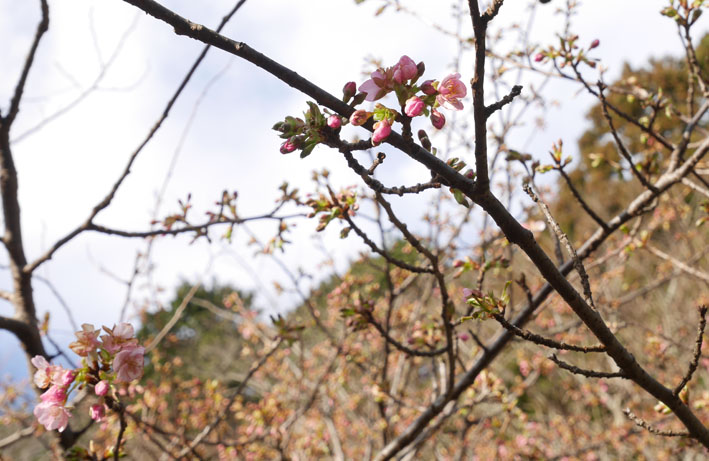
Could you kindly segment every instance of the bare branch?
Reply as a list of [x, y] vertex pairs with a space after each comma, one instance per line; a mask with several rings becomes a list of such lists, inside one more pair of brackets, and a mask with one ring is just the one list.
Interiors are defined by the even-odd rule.
[[505, 96], [499, 101], [490, 105], [485, 108], [485, 112], [486, 118], [489, 118], [495, 111], [499, 110], [506, 105], [512, 102], [514, 98], [520, 95], [523, 88], [521, 85], [514, 85], [511, 90], [509, 94]]
[[20, 103], [24, 90], [25, 85], [31, 68], [34, 62], [35, 55], [43, 35], [47, 32], [49, 25], [49, 10], [47, 0], [40, 0], [41, 12], [41, 19], [37, 27], [33, 41], [29, 51], [25, 59], [25, 62], [21, 74], [14, 91], [7, 114], [4, 118], [0, 118], [0, 127], [8, 133], [19, 111]]
[[595, 378], [619, 378], [630, 379], [623, 371], [617, 372], [598, 372], [598, 371], [582, 369], [569, 364], [557, 358], [557, 357], [554, 353], [548, 357], [561, 368], [565, 369], [573, 373], [588, 377]]
[[669, 437], [692, 437], [688, 432], [662, 431], [656, 428], [637, 416], [631, 412], [629, 408], [623, 409], [623, 411], [629, 419], [635, 423], [638, 426], [645, 429], [652, 434]]
[[674, 393], [677, 397], [691, 379], [698, 366], [699, 360], [700, 359], [704, 333], [706, 325], [706, 316], [709, 306], [703, 305], [698, 308], [700, 317], [700, 321], [697, 330], [697, 336], [695, 342], [695, 346], [689, 368], [679, 384], [674, 390]]
[[596, 346], [578, 346], [553, 340], [520, 328], [510, 323], [500, 314], [494, 314], [493, 318], [500, 323], [503, 327], [522, 339], [541, 345], [561, 350], [567, 350], [587, 353], [590, 352], [605, 352], [606, 350], [605, 346], [600, 345]]

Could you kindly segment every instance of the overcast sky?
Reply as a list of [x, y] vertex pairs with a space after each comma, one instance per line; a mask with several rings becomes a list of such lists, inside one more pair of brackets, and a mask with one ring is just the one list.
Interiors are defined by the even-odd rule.
[[[41, 44], [13, 134], [26, 250], [30, 260], [85, 220], [92, 207], [103, 198], [202, 48], [201, 44], [174, 34], [172, 29], [119, 0], [50, 1], [50, 29]], [[320, 147], [306, 160], [278, 153], [280, 141], [270, 127], [286, 115], [300, 115], [307, 99], [263, 71], [218, 50], [211, 51], [160, 132], [139, 158], [112, 206], [100, 215], [96, 222], [127, 230], [148, 230], [156, 195], [177, 151], [177, 159], [160, 214], [176, 211], [176, 201], [191, 192], [197, 217], [226, 190], [239, 190], [241, 216], [263, 213], [271, 207], [283, 180], [309, 190], [310, 171], [326, 167], [333, 172], [334, 184], [357, 184], [340, 158]], [[432, 28], [432, 23], [455, 29], [456, 23], [449, 14], [456, 1], [409, 0], [400, 2], [420, 14], [420, 18], [388, 11], [375, 18], [373, 14], [384, 1], [370, 0], [359, 6], [352, 0], [249, 0], [224, 31], [224, 35], [246, 43], [338, 96], [346, 80], [362, 82], [366, 56], [376, 57], [391, 66], [403, 53], [426, 64], [428, 78], [439, 78], [458, 70], [467, 82], [472, 75], [470, 56], [464, 56], [460, 69], [451, 69], [456, 42]], [[71, 308], [77, 323], [114, 324], [125, 297], [125, 287], [106, 273], [129, 279], [137, 251], [145, 249], [145, 243], [85, 233], [59, 251], [39, 272], [51, 281]], [[607, 81], [618, 75], [623, 61], [639, 66], [652, 56], [676, 55], [680, 48], [674, 23], [658, 14], [666, 0], [586, 0], [573, 24], [583, 44], [598, 38], [602, 43], [595, 53], [608, 69]], [[278, 268], [265, 259], [253, 258], [240, 233], [233, 244], [198, 242], [190, 246], [190, 237], [162, 239], [154, 246], [154, 282], [169, 293], [182, 280], [216, 279], [265, 293], [256, 281], [284, 280]], [[0, 0], [0, 107], [6, 108], [38, 19], [38, 1]], [[553, 141], [563, 137], [568, 153], [574, 153], [574, 141], [586, 126], [583, 116], [592, 101], [570, 84], [554, 83], [548, 94], [561, 103], [547, 114], [547, 125], [526, 143], [528, 133], [519, 133], [520, 147], [542, 158]], [[224, 0], [166, 0], [162, 3], [195, 22], [214, 27], [235, 2]], [[40, 282], [35, 284], [38, 313], [51, 312], [53, 336], [63, 344], [71, 340], [71, 325], [54, 295]], [[290, 266], [314, 269], [320, 260], [308, 238], [317, 223], [302, 220], [294, 244], [283, 257]], [[552, 44], [562, 25], [553, 2], [538, 8], [531, 41]], [[24, 362], [14, 338], [0, 330], [0, 375], [25, 375]], [[410, 184], [421, 178], [421, 170], [394, 156], [383, 171], [392, 185]], [[23, 134], [91, 88], [125, 35], [124, 43], [96, 89], [70, 111], [30, 135]], [[324, 238], [326, 247], [335, 250], [340, 270], [362, 247], [351, 237], [341, 246], [336, 229]], [[527, 0], [507, 0], [497, 22], [507, 24], [525, 19]], [[261, 296], [265, 307], [281, 309], [294, 305], [292, 299]], [[261, 236], [272, 232], [274, 224], [254, 227]], [[10, 274], [0, 273], [0, 287], [8, 287]], [[1, 304], [0, 315], [13, 315], [10, 305]], [[418, 210], [402, 207], [402, 212], [413, 218]], [[465, 21], [461, 32], [471, 35], [471, 25]]]

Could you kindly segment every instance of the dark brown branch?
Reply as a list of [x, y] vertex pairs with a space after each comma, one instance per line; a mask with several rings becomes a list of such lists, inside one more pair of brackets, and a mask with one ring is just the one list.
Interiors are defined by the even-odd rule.
[[557, 358], [556, 354], [552, 354], [549, 358], [560, 367], [575, 374], [593, 378], [619, 378], [630, 379], [627, 374], [622, 371], [616, 372], [601, 372], [592, 370], [582, 369], [575, 366], [569, 364]]
[[123, 436], [126, 429], [127, 425], [124, 412], [126, 412], [122, 405], [119, 411], [119, 430], [114, 448], [113, 457], [114, 461], [118, 461], [120, 458], [120, 449]]
[[670, 437], [691, 437], [691, 434], [687, 432], [667, 431], [662, 431], [656, 428], [637, 416], [633, 413], [627, 408], [623, 410], [623, 411], [629, 419], [635, 423], [638, 426], [644, 429], [653, 434], [661, 436]]
[[433, 181], [425, 183], [421, 183], [411, 186], [387, 187], [375, 178], [371, 176], [373, 169], [382, 161], [375, 162], [370, 169], [365, 169], [354, 157], [351, 153], [349, 146], [345, 143], [339, 142], [336, 147], [342, 152], [350, 168], [363, 179], [369, 188], [378, 193], [385, 194], [402, 196], [405, 194], [417, 194], [426, 190], [433, 189], [439, 189], [441, 184]]
[[363, 241], [370, 249], [384, 258], [388, 262], [396, 266], [411, 272], [420, 273], [433, 273], [434, 269], [427, 267], [421, 267], [412, 265], [391, 256], [388, 252], [381, 249], [373, 242], [361, 228], [355, 224], [354, 220], [349, 215], [344, 215], [343, 218], [347, 221], [351, 228]]
[[505, 96], [499, 101], [490, 105], [485, 108], [485, 117], [488, 118], [496, 111], [499, 110], [506, 105], [512, 102], [514, 98], [520, 95], [523, 88], [521, 85], [514, 85], [511, 90], [510, 93]]
[[43, 36], [47, 32], [49, 25], [49, 10], [47, 0], [40, 0], [41, 12], [41, 19], [38, 24], [32, 44], [28, 53], [19, 79], [16, 85], [12, 99], [6, 116], [0, 120], [0, 127], [9, 132], [11, 126], [19, 111], [20, 104], [28, 76], [33, 63], [40, 42]]
[[709, 306], [705, 305], [699, 307], [700, 322], [697, 329], [697, 336], [695, 342], [695, 346], [691, 362], [687, 371], [678, 385], [674, 390], [674, 393], [677, 397], [691, 379], [698, 366], [699, 360], [700, 359], [704, 333], [706, 325], [706, 316]]
[[494, 314], [493, 318], [502, 326], [524, 340], [532, 342], [536, 344], [560, 350], [574, 351], [587, 353], [592, 352], [605, 352], [606, 350], [605, 346], [601, 345], [593, 346], [579, 346], [561, 342], [548, 338], [542, 336], [520, 328], [510, 323], [500, 314]]
[[[476, 193], [483, 193], [489, 189], [489, 180], [487, 150], [487, 112], [484, 99], [484, 88], [486, 53], [486, 36], [488, 21], [492, 18], [480, 15], [478, 0], [468, 0], [475, 41], [475, 63], [474, 76], [471, 84], [473, 96], [473, 106], [475, 137], [475, 148], [474, 152], [476, 169]], [[498, 10], [502, 3], [498, 1], [493, 4]]]
[[201, 233], [217, 225], [227, 225], [242, 224], [253, 221], [260, 220], [270, 220], [283, 221], [289, 219], [307, 216], [304, 214], [296, 214], [277, 216], [272, 213], [244, 218], [227, 218], [223, 217], [219, 220], [196, 225], [189, 225], [175, 229], [162, 229], [147, 231], [127, 231], [115, 229], [92, 223], [86, 225], [86, 230], [93, 231], [105, 234], [131, 238], [142, 238], [171, 235], [173, 236], [186, 233], [193, 232]]

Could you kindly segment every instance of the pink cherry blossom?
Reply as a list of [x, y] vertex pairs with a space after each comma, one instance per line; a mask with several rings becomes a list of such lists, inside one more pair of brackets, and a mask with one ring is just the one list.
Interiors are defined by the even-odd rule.
[[439, 112], [435, 109], [432, 109], [430, 119], [432, 124], [436, 129], [440, 129], [444, 126], [446, 121], [444, 115]]
[[328, 118], [327, 123], [327, 125], [331, 128], [336, 129], [340, 127], [342, 122], [340, 117], [337, 115], [332, 115]]
[[377, 122], [374, 126], [374, 132], [372, 138], [372, 144], [377, 145], [387, 138], [391, 132], [391, 123], [386, 119]]
[[419, 115], [423, 112], [424, 103], [421, 99], [416, 96], [413, 96], [406, 101], [405, 107], [404, 111], [407, 116], [411, 117], [415, 117]]
[[100, 380], [95, 386], [94, 390], [96, 395], [101, 396], [102, 396], [106, 395], [109, 389], [109, 385], [107, 381], [105, 380]]
[[143, 373], [144, 359], [143, 357], [145, 350], [143, 346], [124, 349], [116, 355], [113, 364], [113, 368], [116, 373], [116, 381], [127, 383], [141, 377]]
[[53, 374], [53, 383], [64, 387], [68, 387], [74, 380], [76, 376], [75, 370], [64, 369], [58, 366], [58, 371]]
[[359, 91], [367, 94], [365, 99], [368, 101], [374, 101], [383, 97], [391, 90], [391, 84], [390, 80], [386, 74], [381, 68], [371, 73], [371, 79], [366, 81], [359, 87]]
[[90, 415], [92, 420], [99, 421], [105, 416], [105, 406], [102, 404], [95, 404], [90, 406]]
[[119, 338], [124, 340], [128, 340], [134, 337], [134, 329], [132, 325], [126, 322], [122, 322], [115, 326], [113, 328], [110, 332], [114, 337]]
[[69, 347], [78, 355], [84, 357], [95, 351], [100, 344], [97, 339], [100, 333], [100, 330], [95, 330], [92, 324], [83, 324], [81, 331], [75, 333], [77, 340], [69, 344]]
[[47, 403], [55, 405], [63, 405], [65, 402], [67, 397], [66, 392], [66, 388], [62, 386], [54, 384], [46, 391], [40, 395], [40, 399], [41, 399], [43, 403]]
[[458, 73], [448, 75], [442, 80], [438, 88], [438, 94], [436, 97], [437, 102], [442, 106], [448, 109], [463, 110], [463, 105], [459, 100], [467, 95], [467, 89], [464, 83], [460, 79], [460, 74]]
[[134, 336], [134, 330], [131, 324], [127, 323], [120, 323], [111, 329], [104, 327], [103, 328], [109, 335], [102, 335], [101, 337], [103, 344], [103, 349], [113, 355], [124, 348], [128, 345], [137, 345], [137, 340]]
[[394, 66], [393, 73], [393, 78], [397, 83], [401, 84], [417, 76], [418, 70], [416, 63], [412, 59], [405, 55], [400, 58], [398, 64]]
[[71, 416], [68, 410], [62, 406], [54, 404], [50, 402], [42, 402], [36, 406], [33, 412], [40, 424], [44, 425], [47, 430], [57, 430], [61, 432], [67, 427], [69, 418]]
[[49, 386], [50, 382], [50, 377], [48, 372], [50, 368], [50, 365], [43, 356], [36, 356], [31, 359], [31, 363], [37, 368], [33, 379], [35, 384], [38, 388], [43, 389]]

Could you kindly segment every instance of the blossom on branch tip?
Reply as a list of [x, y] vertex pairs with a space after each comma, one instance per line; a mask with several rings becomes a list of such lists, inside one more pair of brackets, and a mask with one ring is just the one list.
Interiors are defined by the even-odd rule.
[[95, 330], [92, 324], [82, 324], [82, 330], [75, 333], [77, 340], [69, 344], [69, 347], [78, 355], [84, 357], [88, 356], [91, 352], [95, 351], [100, 344], [97, 338], [100, 334], [100, 330]]
[[140, 378], [143, 374], [144, 359], [143, 357], [145, 350], [143, 346], [139, 346], [128, 349], [125, 349], [118, 353], [114, 359], [113, 364], [113, 368], [116, 374], [116, 382], [122, 382], [127, 383], [136, 379]]
[[455, 73], [449, 75], [442, 80], [438, 88], [438, 95], [435, 97], [438, 104], [448, 109], [463, 110], [463, 105], [459, 100], [467, 95], [467, 89], [464, 83], [460, 79], [460, 73]]
[[413, 96], [406, 101], [405, 107], [404, 111], [407, 116], [411, 117], [415, 117], [419, 115], [423, 112], [424, 107], [424, 103], [421, 99], [416, 96]]
[[400, 58], [398, 63], [394, 67], [393, 74], [393, 78], [397, 83], [401, 84], [405, 82], [418, 76], [418, 68], [416, 64], [412, 59], [405, 55]]
[[376, 145], [380, 144], [383, 140], [387, 138], [391, 132], [391, 122], [386, 119], [377, 122], [374, 126], [374, 132], [372, 138], [372, 144]]

